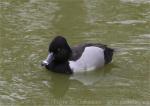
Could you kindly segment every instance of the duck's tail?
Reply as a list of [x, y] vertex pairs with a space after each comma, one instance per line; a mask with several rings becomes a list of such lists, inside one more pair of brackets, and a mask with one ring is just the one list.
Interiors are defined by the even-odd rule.
[[114, 49], [107, 47], [106, 47], [104, 51], [105, 64], [107, 64], [111, 62], [112, 61], [113, 53], [116, 51]]

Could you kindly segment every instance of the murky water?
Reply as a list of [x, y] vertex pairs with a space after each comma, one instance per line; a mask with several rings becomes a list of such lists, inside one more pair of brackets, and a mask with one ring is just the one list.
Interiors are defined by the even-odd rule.
[[[88, 105], [116, 106], [150, 106], [150, 0], [0, 0], [0, 106], [59, 106], [57, 105], [66, 106]], [[70, 45], [74, 45], [83, 42], [99, 42], [107, 44], [117, 50], [112, 63], [101, 69], [91, 72], [68, 76], [68, 75], [59, 74], [48, 71], [40, 66], [41, 61], [47, 56], [47, 51], [48, 45], [52, 38], [59, 34], [63, 35], [67, 38]]]

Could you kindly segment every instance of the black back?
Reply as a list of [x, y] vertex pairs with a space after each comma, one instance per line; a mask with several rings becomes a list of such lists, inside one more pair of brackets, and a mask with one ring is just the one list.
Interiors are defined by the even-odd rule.
[[72, 54], [70, 58], [68, 59], [73, 60], [74, 60], [74, 61], [80, 58], [86, 47], [94, 46], [102, 48], [105, 48], [106, 45], [104, 45], [96, 43], [95, 44], [93, 43], [85, 43], [87, 44], [82, 44], [75, 46], [71, 48], [72, 50]]
[[72, 54], [70, 58], [68, 59], [70, 60], [74, 60], [75, 61], [80, 58], [86, 47], [94, 46], [97, 47], [104, 49], [104, 52], [105, 64], [107, 64], [111, 62], [114, 50], [110, 48], [107, 47], [107, 45], [105, 45], [98, 43], [88, 43], [84, 44], [81, 44], [77, 46], [71, 48], [72, 50]]

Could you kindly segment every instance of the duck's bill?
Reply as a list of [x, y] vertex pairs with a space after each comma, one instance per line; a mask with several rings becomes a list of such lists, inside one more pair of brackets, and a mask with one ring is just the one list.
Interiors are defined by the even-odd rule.
[[53, 53], [49, 53], [47, 57], [44, 61], [42, 61], [41, 65], [44, 66], [48, 65], [52, 62], [53, 58], [54, 60]]

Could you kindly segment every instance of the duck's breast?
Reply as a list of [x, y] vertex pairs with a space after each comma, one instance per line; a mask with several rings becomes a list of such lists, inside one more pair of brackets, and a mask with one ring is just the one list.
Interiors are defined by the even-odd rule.
[[91, 47], [86, 47], [81, 56], [78, 60], [74, 61], [69, 61], [69, 65], [71, 69], [75, 72], [77, 72], [88, 71], [93, 70], [99, 67], [101, 67], [105, 64], [104, 57], [104, 50], [101, 48], [93, 46], [89, 46]]

